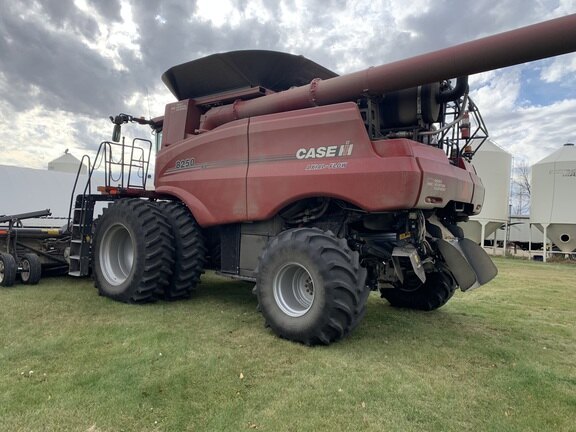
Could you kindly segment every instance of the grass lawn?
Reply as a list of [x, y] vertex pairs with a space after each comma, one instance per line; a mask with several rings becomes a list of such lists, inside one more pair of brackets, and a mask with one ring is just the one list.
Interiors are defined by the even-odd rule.
[[370, 296], [366, 318], [349, 338], [327, 347], [310, 348], [276, 338], [264, 325], [249, 285], [206, 274], [197, 297], [187, 301], [136, 306], [120, 304], [99, 296], [88, 279], [44, 278], [39, 285], [0, 289], [0, 431], [227, 431], [250, 430], [273, 431], [464, 431], [576, 431], [576, 266], [496, 259], [501, 274], [489, 284], [471, 293], [459, 293], [442, 309], [429, 313], [393, 309], [375, 293]]

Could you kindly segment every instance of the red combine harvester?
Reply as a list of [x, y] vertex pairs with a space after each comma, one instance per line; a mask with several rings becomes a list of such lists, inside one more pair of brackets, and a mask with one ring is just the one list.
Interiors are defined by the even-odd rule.
[[[458, 286], [463, 292], [487, 283], [497, 275], [497, 269], [481, 247], [464, 237], [456, 223], [481, 212], [485, 190], [469, 160], [487, 135], [479, 111], [468, 95], [467, 75], [576, 51], [576, 14], [344, 76], [340, 76], [301, 56], [268, 51], [239, 51], [213, 55], [170, 68], [161, 78], [179, 101], [166, 105], [165, 116], [148, 120], [122, 114], [114, 118], [114, 141], [101, 143], [100, 156], [105, 162], [108, 180], [97, 195], [86, 189], [74, 201], [69, 274], [82, 277], [92, 272], [100, 294], [120, 301], [134, 303], [189, 297], [206, 268], [230, 277], [255, 282], [254, 291], [267, 324], [278, 336], [311, 345], [328, 344], [344, 337], [358, 325], [364, 315], [369, 291], [376, 290], [394, 306], [424, 310], [438, 309], [451, 298]], [[143, 139], [127, 145], [120, 137], [122, 124], [131, 121], [150, 125], [158, 136], [154, 191], [145, 190], [151, 142]], [[113, 201], [100, 218], [93, 222], [93, 208], [97, 201]]]

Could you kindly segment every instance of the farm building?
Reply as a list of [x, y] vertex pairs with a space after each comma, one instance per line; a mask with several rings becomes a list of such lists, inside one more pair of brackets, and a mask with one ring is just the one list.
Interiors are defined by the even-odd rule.
[[[49, 218], [27, 220], [27, 224], [35, 226], [61, 226], [66, 224], [68, 216], [69, 207], [77, 172], [81, 162], [67, 151], [64, 155], [48, 163], [48, 169], [36, 169], [4, 165], [0, 165], [0, 182], [3, 186], [3, 192], [4, 198], [0, 207], [0, 215], [13, 215], [48, 209], [53, 213]], [[78, 180], [77, 192], [85, 186], [87, 179], [87, 170], [85, 165]]]

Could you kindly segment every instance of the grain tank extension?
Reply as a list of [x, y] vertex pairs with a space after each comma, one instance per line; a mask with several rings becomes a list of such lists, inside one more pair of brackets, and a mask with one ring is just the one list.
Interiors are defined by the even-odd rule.
[[[118, 187], [108, 180], [99, 194], [82, 193], [75, 202], [70, 274], [86, 275], [91, 267], [100, 294], [125, 302], [146, 302], [161, 298], [176, 299], [190, 297], [204, 269], [255, 283], [254, 291], [267, 324], [278, 336], [307, 344], [328, 344], [344, 337], [358, 325], [364, 315], [369, 292], [376, 289], [393, 306], [431, 311], [444, 305], [458, 288], [465, 292], [491, 281], [498, 272], [489, 257], [477, 244], [464, 237], [457, 223], [481, 212], [485, 190], [470, 161], [487, 133], [478, 109], [468, 94], [467, 75], [576, 51], [576, 15], [572, 15], [341, 77], [304, 57], [269, 51], [240, 51], [216, 54], [170, 68], [161, 78], [179, 101], [166, 105], [164, 116], [146, 121], [123, 114], [111, 119], [115, 124], [115, 142], [102, 143], [102, 154], [109, 155], [114, 147], [131, 148], [131, 156], [121, 160], [122, 182]], [[121, 124], [131, 121], [149, 124], [158, 135], [158, 149], [155, 168], [155, 192], [130, 183], [132, 173], [144, 171], [147, 163], [138, 146], [118, 144]], [[91, 210], [95, 201], [114, 201], [93, 228]]]

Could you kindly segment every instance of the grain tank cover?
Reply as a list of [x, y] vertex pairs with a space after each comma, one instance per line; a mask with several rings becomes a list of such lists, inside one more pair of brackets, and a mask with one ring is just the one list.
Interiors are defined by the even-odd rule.
[[162, 80], [178, 100], [192, 99], [249, 87], [262, 87], [275, 92], [310, 83], [314, 78], [328, 79], [339, 75], [302, 56], [273, 51], [259, 50], [242, 50], [215, 54], [175, 66], [167, 70], [162, 76]]

